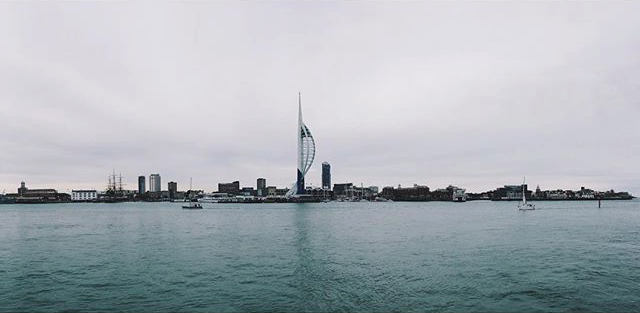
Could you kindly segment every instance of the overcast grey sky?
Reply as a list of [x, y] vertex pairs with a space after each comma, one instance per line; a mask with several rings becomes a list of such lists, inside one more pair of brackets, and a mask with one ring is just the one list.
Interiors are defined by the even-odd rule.
[[170, 179], [178, 182], [179, 189], [186, 189], [191, 176], [197, 189], [215, 190], [219, 181], [240, 180], [242, 185], [254, 186], [256, 177], [266, 177], [268, 185], [288, 186], [295, 180], [297, 93], [302, 92], [304, 117], [315, 138], [319, 153], [306, 181], [319, 186], [321, 161], [331, 162], [334, 183], [347, 182], [369, 185], [426, 184], [433, 188], [454, 184], [477, 192], [520, 182], [525, 174], [529, 185], [563, 189], [584, 187], [626, 189], [640, 196], [640, 126], [640, 1], [614, 2], [327, 2], [4, 2], [0, 3], [0, 191], [14, 192], [21, 180], [30, 187], [79, 188], [103, 188], [112, 169], [122, 173], [129, 188], [135, 189], [138, 174], [161, 173], [163, 190]]

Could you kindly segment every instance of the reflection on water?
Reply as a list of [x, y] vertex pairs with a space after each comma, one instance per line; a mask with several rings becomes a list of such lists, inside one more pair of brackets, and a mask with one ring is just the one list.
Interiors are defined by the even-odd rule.
[[314, 226], [309, 222], [309, 211], [308, 204], [297, 204], [293, 215], [295, 232], [295, 247], [297, 259], [294, 274], [294, 281], [296, 288], [300, 293], [299, 298], [297, 302], [299, 306], [307, 310], [314, 304], [314, 300], [318, 297], [315, 293], [318, 289], [318, 282], [325, 281], [319, 278], [327, 274], [323, 266], [322, 261], [315, 255], [316, 251], [309, 237], [309, 228]]

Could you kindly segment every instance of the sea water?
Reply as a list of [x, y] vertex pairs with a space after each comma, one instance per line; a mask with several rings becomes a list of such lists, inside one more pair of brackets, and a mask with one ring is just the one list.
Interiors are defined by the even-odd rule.
[[73, 310], [88, 311], [264, 312], [389, 311], [425, 312], [429, 311], [618, 311], [640, 311], [640, 201], [604, 201], [600, 210], [596, 201], [556, 202], [536, 202], [537, 211], [517, 211], [517, 203], [480, 201], [461, 203], [432, 202], [277, 204], [205, 204], [204, 210], [183, 210], [178, 203], [71, 204], [0, 205], [0, 311], [25, 311], [52, 312]]

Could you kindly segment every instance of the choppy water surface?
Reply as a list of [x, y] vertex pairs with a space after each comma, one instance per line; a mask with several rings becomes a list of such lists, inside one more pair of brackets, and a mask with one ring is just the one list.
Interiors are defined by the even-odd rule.
[[159, 203], [28, 205], [0, 205], [0, 311], [61, 311], [65, 310], [122, 311], [421, 311], [640, 311], [640, 201], [603, 202], [602, 210], [593, 202], [537, 202], [538, 211], [518, 212], [515, 203], [474, 202], [462, 203], [360, 203], [208, 205], [204, 211], [181, 210], [179, 204]]

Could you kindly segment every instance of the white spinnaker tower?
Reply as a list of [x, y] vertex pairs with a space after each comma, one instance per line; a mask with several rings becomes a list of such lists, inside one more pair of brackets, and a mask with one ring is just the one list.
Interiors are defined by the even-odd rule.
[[301, 95], [299, 92], [299, 113], [297, 133], [298, 144], [297, 157], [297, 178], [296, 183], [294, 183], [292, 187], [286, 195], [288, 197], [304, 194], [305, 192], [305, 176], [309, 170], [315, 158], [316, 146], [312, 135], [308, 127], [303, 123], [301, 104]]

